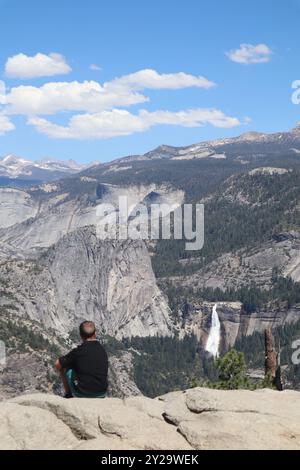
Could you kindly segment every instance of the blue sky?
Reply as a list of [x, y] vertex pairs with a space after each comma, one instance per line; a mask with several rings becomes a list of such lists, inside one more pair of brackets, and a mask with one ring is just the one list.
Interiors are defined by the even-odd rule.
[[[300, 120], [300, 107], [291, 103], [291, 83], [300, 78], [299, 60], [300, 44], [300, 0], [246, 0], [242, 2], [237, 0], [176, 0], [127, 1], [77, 0], [0, 0], [1, 23], [0, 80], [6, 84], [6, 95], [1, 99], [0, 130], [0, 155], [11, 153], [32, 159], [46, 158], [73, 159], [82, 162], [97, 160], [107, 161], [120, 156], [143, 153], [161, 144], [186, 145], [208, 139], [237, 135], [251, 130], [271, 132], [290, 129]], [[108, 94], [107, 104], [103, 106], [102, 98]], [[53, 66], [58, 67], [57, 73], [53, 73]], [[53, 52], [60, 56], [49, 56]]]

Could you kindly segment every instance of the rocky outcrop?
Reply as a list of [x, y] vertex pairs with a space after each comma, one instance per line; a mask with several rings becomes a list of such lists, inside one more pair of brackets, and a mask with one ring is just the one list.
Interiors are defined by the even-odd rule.
[[201, 450], [292, 449], [300, 449], [300, 396], [298, 392], [287, 391], [281, 393], [269, 390], [261, 390], [253, 392], [243, 390], [231, 391], [222, 391], [197, 388], [181, 392], [173, 392], [155, 399], [143, 397], [131, 397], [123, 400], [110, 398], [93, 400], [83, 399], [74, 399], [68, 400], [55, 396], [39, 394], [25, 396], [0, 404], [1, 429], [0, 434], [0, 449], [64, 449], [123, 450], [128, 449], [165, 450], [185, 450], [194, 449]]
[[236, 252], [228, 253], [224, 254], [211, 263], [195, 273], [185, 277], [171, 278], [172, 282], [177, 285], [190, 287], [220, 289], [224, 291], [227, 289], [237, 289], [244, 286], [248, 286], [252, 283], [263, 289], [270, 287], [274, 267], [285, 276], [290, 276], [297, 283], [300, 279], [300, 232], [288, 232], [286, 233], [279, 233], [266, 242], [250, 249], [243, 249]]
[[134, 381], [134, 373], [133, 356], [131, 352], [127, 351], [122, 351], [122, 354], [117, 356], [109, 356], [109, 384], [108, 395], [112, 397], [124, 398], [131, 396], [139, 396], [143, 394], [141, 392]]
[[43, 354], [23, 352], [24, 353], [7, 353], [6, 364], [0, 371], [0, 401], [4, 399], [8, 399], [24, 393], [36, 393], [37, 391], [47, 393], [52, 393], [53, 385], [50, 380], [56, 378], [53, 370], [53, 363], [50, 368], [49, 359], [44, 351]]

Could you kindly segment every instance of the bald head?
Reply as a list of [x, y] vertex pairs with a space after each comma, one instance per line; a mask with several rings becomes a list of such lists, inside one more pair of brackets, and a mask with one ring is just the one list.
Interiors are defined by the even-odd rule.
[[81, 338], [84, 340], [92, 339], [96, 337], [96, 331], [95, 324], [92, 322], [88, 321], [84, 321], [83, 324], [82, 322], [79, 329]]

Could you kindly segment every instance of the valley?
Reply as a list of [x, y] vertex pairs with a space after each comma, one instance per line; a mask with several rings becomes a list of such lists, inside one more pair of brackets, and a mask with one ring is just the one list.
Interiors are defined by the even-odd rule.
[[[23, 330], [35, 324], [32, 338], [25, 334], [24, 346], [8, 343], [8, 365], [1, 373], [0, 394], [2, 398], [36, 388], [26, 377], [18, 382], [12, 376], [11, 368], [20, 367], [25, 371], [34, 369], [43, 356], [48, 364], [43, 374], [42, 386], [49, 389], [51, 381], [45, 372], [56, 354], [74, 344], [73, 327], [87, 317], [94, 321], [111, 351], [111, 375], [118, 369], [122, 384], [113, 386], [116, 395], [145, 393], [153, 396], [179, 388], [188, 388], [195, 377], [202, 382], [214, 379], [213, 361], [206, 349], [212, 322], [212, 313], [216, 305], [220, 325], [220, 354], [235, 346], [241, 349], [270, 327], [282, 337], [284, 328], [292, 328], [291, 338], [297, 334], [300, 317], [300, 184], [300, 127], [289, 132], [271, 135], [251, 133], [236, 138], [202, 143], [183, 148], [163, 146], [144, 155], [127, 157], [105, 164], [98, 164], [63, 177], [47, 179], [22, 187], [0, 187], [0, 294], [1, 325], [13, 323]], [[202, 251], [186, 252], [184, 240], [100, 240], [96, 235], [97, 207], [100, 203], [116, 204], [119, 195], [126, 195], [133, 207], [152, 200], [154, 193], [156, 201], [171, 202], [178, 207], [185, 203], [203, 203], [205, 207], [205, 243]], [[290, 344], [283, 344], [287, 386], [300, 387], [297, 380], [292, 381], [293, 366], [289, 359]], [[261, 362], [252, 360], [247, 351], [249, 367], [264, 367]], [[147, 366], [150, 360], [156, 364], [156, 373]], [[180, 355], [182, 360], [171, 362]]]

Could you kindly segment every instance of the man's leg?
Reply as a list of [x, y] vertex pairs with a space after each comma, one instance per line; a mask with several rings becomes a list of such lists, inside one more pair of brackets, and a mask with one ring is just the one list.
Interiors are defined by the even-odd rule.
[[60, 372], [60, 374], [64, 389], [66, 397], [67, 396], [71, 396], [72, 394], [72, 393], [67, 376], [67, 372], [69, 372], [65, 369], [62, 369]]

